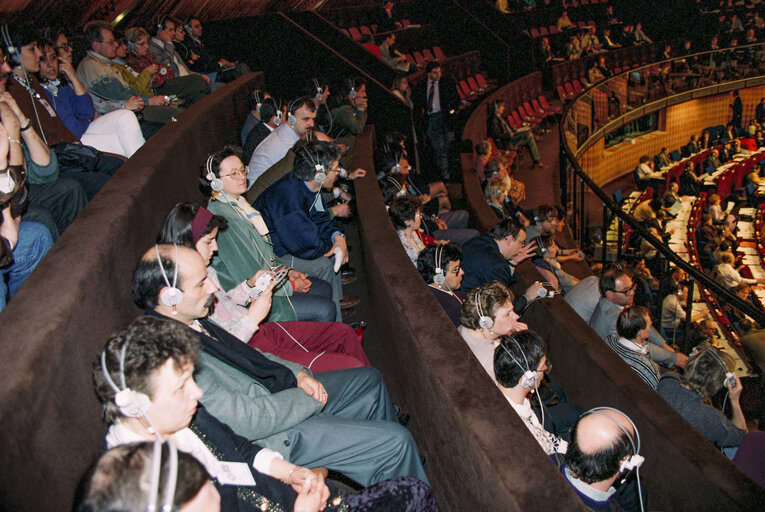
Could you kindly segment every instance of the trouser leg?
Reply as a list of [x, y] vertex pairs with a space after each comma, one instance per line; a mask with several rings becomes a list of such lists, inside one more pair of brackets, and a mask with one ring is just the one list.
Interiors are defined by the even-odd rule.
[[341, 273], [334, 273], [334, 264], [332, 259], [323, 257], [318, 258], [311, 260], [302, 259], [292, 255], [287, 254], [281, 258], [292, 267], [311, 276], [315, 276], [328, 282], [332, 288], [332, 299], [336, 306], [336, 321], [342, 321], [339, 303], [342, 299], [343, 294], [342, 290]]

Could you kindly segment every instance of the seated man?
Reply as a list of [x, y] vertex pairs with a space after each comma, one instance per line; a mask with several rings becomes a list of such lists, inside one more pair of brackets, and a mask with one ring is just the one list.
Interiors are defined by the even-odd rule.
[[259, 102], [259, 107], [260, 122], [251, 128], [246, 138], [243, 148], [243, 161], [249, 162], [255, 150], [265, 138], [276, 130], [282, 123], [285, 117], [281, 104], [277, 104], [276, 100], [272, 98], [266, 98]]
[[540, 155], [532, 131], [527, 127], [514, 131], [504, 117], [506, 109], [506, 103], [502, 100], [497, 100], [492, 104], [491, 113], [488, 120], [488, 136], [492, 138], [497, 146], [502, 149], [512, 149], [513, 146], [526, 146], [533, 161], [532, 167], [545, 167], [540, 161]]
[[638, 166], [635, 168], [634, 172], [635, 182], [638, 189], [643, 190], [649, 186], [652, 172], [653, 174], [654, 166], [647, 154], [640, 157]]
[[671, 165], [671, 160], [668, 149], [667, 147], [662, 147], [661, 151], [654, 158], [655, 165], [660, 168], [665, 167]]
[[[635, 286], [631, 276], [626, 270], [615, 268], [606, 271], [601, 278], [599, 284], [601, 296], [590, 320], [590, 325], [604, 341], [611, 335], [618, 334], [616, 328], [619, 313], [625, 308], [632, 305], [635, 293]], [[687, 356], [672, 349], [652, 326], [647, 340], [652, 343], [649, 347], [649, 356], [651, 360], [668, 367], [675, 365], [681, 368], [685, 367]]]
[[[476, 237], [468, 241], [463, 247], [463, 254], [462, 267], [465, 273], [462, 284], [463, 291], [467, 293], [474, 288], [483, 284], [498, 281], [509, 287], [516, 282], [515, 266], [531, 256], [536, 248], [535, 242], [525, 245], [526, 233], [520, 224], [513, 219], [505, 219], [498, 222], [490, 234]], [[524, 295], [518, 297], [515, 302], [515, 309], [522, 311], [530, 300], [538, 296], [538, 291], [544, 287], [539, 283], [535, 283], [528, 288]]]
[[604, 407], [591, 410], [582, 415], [571, 430], [570, 441], [565, 457], [565, 464], [559, 467], [565, 478], [590, 510], [638, 510], [643, 508], [643, 493], [642, 486], [636, 488], [633, 479], [615, 489], [614, 485], [618, 480], [627, 478], [629, 472], [640, 467], [644, 459], [639, 455], [640, 439], [634, 424], [625, 414], [615, 409]]
[[648, 348], [646, 341], [650, 333], [652, 323], [648, 309], [640, 306], [626, 308], [619, 313], [616, 326], [617, 334], [608, 336], [606, 342], [648, 385], [655, 389], [659, 380], [659, 366], [647, 356]]
[[309, 97], [302, 97], [291, 101], [286, 107], [287, 123], [281, 125], [263, 140], [255, 149], [249, 162], [249, 172], [247, 178], [248, 190], [257, 179], [271, 167], [282, 159], [298, 140], [305, 137], [305, 134], [313, 128], [316, 115], [316, 107]]
[[[193, 372], [200, 358], [200, 344], [193, 332], [177, 322], [167, 319], [144, 317], [135, 320], [110, 338], [101, 354], [94, 363], [92, 372], [98, 397], [101, 402], [105, 419], [110, 425], [106, 437], [107, 446], [111, 447], [152, 440], [170, 440], [181, 451], [192, 454], [215, 480], [221, 499], [222, 510], [304, 510], [317, 511], [327, 506], [326, 510], [358, 510], [379, 500], [378, 507], [391, 497], [385, 494], [405, 491], [427, 497], [430, 492], [426, 485], [413, 479], [402, 478], [374, 488], [377, 493], [362, 491], [357, 495], [347, 496], [332, 485], [325, 484], [320, 474], [289, 462], [278, 453], [263, 447], [236, 433], [226, 424], [197, 403], [204, 393], [194, 380]], [[417, 504], [431, 510], [438, 510], [432, 496]], [[313, 507], [303, 508], [303, 504], [312, 493]]]
[[418, 254], [417, 265], [418, 270], [438, 301], [455, 326], [459, 326], [462, 306], [466, 294], [459, 290], [464, 272], [461, 267], [462, 252], [457, 244], [450, 243], [443, 245], [430, 245]]
[[316, 108], [317, 115], [315, 121], [315, 129], [325, 134], [332, 134], [334, 127], [331, 113], [327, 103], [330, 96], [330, 90], [328, 81], [313, 77], [306, 85], [304, 89], [305, 96], [311, 98]]
[[[134, 300], [149, 316], [171, 318], [185, 325], [201, 343], [203, 352], [199, 361], [196, 378], [205, 394], [201, 401], [209, 411], [240, 435], [280, 453], [299, 465], [322, 466], [339, 471], [363, 485], [367, 485], [389, 478], [407, 475], [427, 481], [412, 435], [396, 421], [396, 415], [379, 372], [371, 368], [357, 368], [317, 374], [314, 379], [305, 368], [272, 356], [265, 356], [206, 319], [216, 286], [208, 280], [204, 261], [197, 252], [189, 248], [163, 245], [148, 250], [135, 269], [131, 285]], [[113, 367], [116, 361], [118, 348], [110, 350]]]
[[[686, 311], [684, 307], [688, 302], [688, 286], [684, 285], [680, 285], [665, 297], [662, 302], [661, 317], [661, 327], [662, 331], [667, 338], [682, 338], [682, 331], [684, 330], [686, 317]], [[691, 323], [695, 323], [701, 320], [707, 316], [707, 311], [699, 311], [690, 318]]]
[[[208, 75], [212, 81], [228, 83], [245, 74], [251, 71], [246, 64], [240, 62], [233, 62], [221, 57], [215, 56], [209, 48], [202, 43], [201, 39], [203, 32], [203, 27], [199, 18], [194, 15], [186, 20], [185, 27], [188, 37], [184, 43], [191, 54], [195, 56], [189, 66], [192, 71]], [[181, 27], [176, 27], [179, 32], [184, 29]]]
[[331, 110], [331, 115], [334, 129], [340, 137], [354, 136], [362, 132], [367, 123], [368, 109], [366, 86], [365, 81], [359, 78], [350, 78], [345, 80], [343, 94], [343, 104]]
[[[322, 189], [331, 190], [339, 172], [339, 148], [331, 142], [298, 142], [295, 148], [296, 155], [292, 171], [268, 188], [255, 200], [254, 205], [261, 213], [270, 232], [275, 253], [297, 270], [316, 276], [330, 283], [332, 287], [332, 297], [337, 306], [337, 321], [341, 321], [340, 303], [343, 298], [341, 276], [332, 266], [339, 260], [343, 263], [348, 262], [348, 250], [344, 235], [329, 218], [327, 205], [321, 194]], [[334, 255], [334, 261], [329, 259]]]
[[250, 112], [246, 118], [243, 124], [240, 132], [241, 146], [245, 145], [249, 133], [257, 124], [261, 122], [260, 107], [265, 99], [272, 97], [269, 93], [257, 89], [253, 90], [248, 99], [250, 108]]
[[715, 170], [722, 165], [722, 163], [719, 158], [720, 154], [719, 150], [714, 149], [709, 156], [705, 159], [704, 164], [704, 168], [705, 172], [710, 167]]
[[[502, 337], [494, 352], [494, 370], [499, 388], [502, 393], [548, 456], [556, 453], [565, 454], [567, 449], [567, 441], [544, 429], [544, 408], [538, 393], [538, 387], [549, 367], [546, 352], [546, 343], [535, 331], [525, 330], [509, 336]], [[537, 395], [543, 417], [541, 422], [532, 408], [528, 394]]]
[[178, 29], [183, 30], [183, 28], [177, 25], [175, 20], [166, 16], [160, 16], [157, 20], [155, 26], [156, 31], [149, 44], [149, 52], [156, 58], [158, 62], [170, 67], [172, 74], [179, 80], [175, 80], [175, 90], [179, 91], [165, 94], [180, 94], [187, 98], [190, 104], [195, 102], [210, 93], [210, 76], [202, 75], [191, 71], [175, 50], [174, 40]]
[[[122, 445], [107, 451], [98, 461], [88, 483], [83, 502], [77, 510], [90, 511], [119, 510], [126, 512], [143, 512], [154, 506], [157, 511], [165, 504], [170, 503], [171, 509], [186, 512], [199, 511], [220, 512], [221, 497], [205, 467], [191, 455], [178, 451], [172, 443], [160, 443], [160, 448], [156, 452], [157, 441]], [[146, 485], [152, 481], [156, 457], [160, 457], [155, 488]], [[153, 492], [157, 502], [149, 503]]]
[[[406, 57], [392, 48], [395, 43], [396, 37], [395, 32], [391, 32], [385, 35], [385, 38], [379, 47], [381, 55], [381, 60], [390, 67], [405, 73], [409, 72], [410, 68], [410, 64], [406, 61]], [[398, 54], [395, 57], [392, 53]]]

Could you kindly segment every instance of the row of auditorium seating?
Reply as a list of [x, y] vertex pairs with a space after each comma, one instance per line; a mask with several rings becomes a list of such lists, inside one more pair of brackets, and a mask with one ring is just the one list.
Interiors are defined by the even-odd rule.
[[[377, 24], [373, 24], [370, 26], [362, 25], [358, 27], [340, 28], [341, 32], [348, 37], [357, 42], [361, 40], [364, 35], [368, 35], [373, 36], [377, 35]], [[411, 26], [411, 22], [407, 19], [403, 19], [401, 22], [404, 28]]]
[[[534, 38], [543, 37], [551, 35], [560, 34], [561, 32], [556, 25], [550, 25], [549, 27], [545, 26], [529, 28], [522, 31], [528, 36]], [[585, 29], [589, 27], [596, 27], [596, 24], [594, 20], [589, 20], [587, 21], [580, 21], [573, 24], [580, 29]]]

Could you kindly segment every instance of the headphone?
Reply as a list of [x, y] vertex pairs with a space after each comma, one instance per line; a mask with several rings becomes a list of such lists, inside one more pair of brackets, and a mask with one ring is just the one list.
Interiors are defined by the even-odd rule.
[[10, 170], [10, 166], [6, 171], [4, 176], [0, 175], [0, 193], [8, 194], [14, 191], [15, 187], [15, 181], [12, 176]]
[[347, 80], [348, 84], [350, 87], [348, 94], [348, 95], [351, 99], [355, 99], [356, 95], [357, 97], [357, 92], [355, 88], [355, 83], [356, 83], [354, 79], [348, 78]]
[[320, 84], [316, 78], [311, 79], [316, 89], [316, 93], [314, 97], [315, 101], [321, 101], [323, 98], [324, 89]]
[[162, 276], [167, 286], [167, 287], [160, 295], [160, 300], [165, 306], [174, 307], [178, 305], [183, 299], [183, 293], [180, 289], [176, 287], [178, 274], [178, 248], [177, 244], [172, 244], [175, 248], [175, 261], [172, 286], [170, 283], [167, 275], [163, 266], [161, 257], [159, 252], [158, 245], [155, 244], [155, 248]]
[[484, 329], [490, 329], [494, 324], [494, 320], [490, 317], [485, 315], [481, 304], [480, 297], [481, 292], [482, 291], [478, 290], [475, 295], [474, 299], [479, 315], [479, 326]]
[[9, 55], [14, 65], [21, 65], [21, 59], [20, 50], [13, 43], [10, 36], [9, 28], [9, 24], [3, 24], [0, 28], [0, 35], [7, 49]]
[[735, 374], [729, 371], [728, 367], [727, 367], [722, 359], [716, 351], [701, 344], [694, 348], [703, 350], [709, 353], [723, 368], [726, 373], [724, 379], [723, 384], [726, 388], [730, 386], [735, 384]]
[[394, 184], [398, 190], [397, 194], [396, 192], [396, 197], [402, 197], [407, 194], [406, 193], [406, 189], [395, 179], [390, 176], [385, 176], [385, 179], [390, 183]]
[[282, 104], [281, 100], [274, 100], [274, 104], [276, 108], [276, 111], [274, 115], [276, 117], [273, 122], [277, 127], [281, 125], [283, 112], [282, 111]]
[[[147, 506], [147, 512], [155, 512], [157, 509], [157, 501], [159, 494], [159, 486], [162, 457], [162, 447], [164, 443], [158, 437], [153, 444], [153, 449], [151, 467], [151, 476]], [[171, 512], [173, 509], [174, 496], [176, 488], [178, 468], [178, 454], [177, 449], [170, 441], [167, 444], [170, 459], [166, 484], [163, 493], [161, 512]]]
[[106, 359], [106, 349], [103, 350], [100, 357], [103, 375], [115, 393], [114, 402], [122, 415], [131, 418], [139, 418], [145, 416], [150, 406], [150, 398], [144, 393], [132, 390], [126, 385], [124, 373], [124, 363], [126, 355], [126, 350], [129, 343], [129, 338], [122, 347], [120, 351], [119, 370], [120, 388], [111, 377], [107, 368]]
[[319, 162], [319, 157], [317, 153], [315, 160], [307, 148], [308, 147], [304, 147], [304, 153], [313, 165], [315, 170], [317, 171], [313, 179], [316, 183], [322, 184], [326, 178], [326, 169], [324, 165]]
[[166, 15], [161, 15], [157, 20], [156, 24], [157, 30], [158, 32], [164, 30], [165, 28], [166, 20], [167, 22], [170, 18]]
[[206, 167], [207, 173], [205, 177], [210, 183], [210, 187], [213, 191], [217, 192], [221, 192], [223, 189], [223, 183], [221, 179], [216, 176], [212, 169], [212, 164], [214, 157], [214, 153], [207, 158]]
[[256, 113], [260, 113], [261, 108], [263, 100], [262, 95], [261, 97], [260, 91], [256, 90], [254, 90], [252, 96], [252, 100], [253, 98], [256, 103]]
[[[619, 470], [621, 472], [629, 471], [639, 469], [645, 460], [643, 456], [639, 455], [641, 445], [639, 433], [636, 426], [629, 416], [617, 409], [610, 407], [603, 406], [590, 409], [581, 415], [580, 418], [590, 414], [597, 414], [606, 418], [615, 423], [624, 434], [628, 437], [633, 452], [631, 456], [621, 462]], [[630, 423], [635, 433], [634, 439], [620, 423], [613, 418], [601, 412], [603, 410], [609, 410], [617, 412], [623, 415]], [[642, 492], [640, 495], [641, 509], [643, 508], [642, 503]], [[640, 487], [638, 482], [638, 489], [640, 494]]]
[[444, 245], [438, 245], [435, 250], [435, 273], [433, 278], [433, 282], [437, 285], [441, 286], [446, 283], [446, 279], [442, 265], [442, 261], [443, 255]]
[[294, 115], [295, 105], [299, 102], [300, 98], [296, 98], [298, 99], [294, 99], [288, 103], [287, 108], [288, 114], [287, 118], [287, 122], [291, 127], [295, 127], [297, 120], [296, 116]]
[[520, 345], [514, 336], [508, 336], [509, 339], [515, 343], [524, 359], [525, 367], [521, 365], [517, 358], [512, 355], [504, 344], [505, 343], [500, 343], [503, 349], [514, 362], [524, 371], [521, 382], [521, 387], [528, 389], [537, 387], [537, 372], [531, 370], [528, 360]]

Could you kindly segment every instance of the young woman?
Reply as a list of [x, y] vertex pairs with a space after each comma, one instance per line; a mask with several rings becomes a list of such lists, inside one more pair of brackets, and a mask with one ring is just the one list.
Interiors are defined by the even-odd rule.
[[370, 365], [357, 336], [348, 325], [337, 322], [273, 322], [261, 323], [268, 314], [271, 306], [273, 283], [255, 299], [251, 300], [252, 286], [264, 272], [260, 270], [253, 276], [227, 292], [221, 288], [215, 269], [209, 267], [210, 262], [218, 247], [216, 240], [219, 232], [225, 231], [228, 222], [222, 217], [213, 215], [209, 210], [189, 203], [179, 203], [170, 211], [163, 224], [157, 243], [184, 245], [198, 251], [208, 266], [208, 276], [217, 286], [216, 301], [209, 318], [245, 343], [264, 352], [268, 352], [287, 360], [301, 364], [315, 372], [344, 369]]
[[427, 236], [420, 232], [422, 217], [422, 205], [418, 198], [405, 196], [394, 199], [390, 205], [388, 212], [395, 229], [404, 248], [411, 261], [416, 265], [418, 255], [426, 246], [435, 243], [435, 239]]

